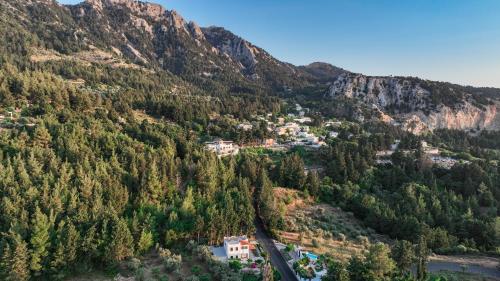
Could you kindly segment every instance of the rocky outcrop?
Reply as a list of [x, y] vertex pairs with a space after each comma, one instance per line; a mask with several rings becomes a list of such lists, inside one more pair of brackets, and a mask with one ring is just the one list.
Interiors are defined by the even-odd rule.
[[458, 108], [454, 109], [444, 106], [435, 111], [434, 111], [429, 114], [425, 114], [421, 112], [417, 112], [418, 117], [431, 129], [441, 128], [467, 130], [470, 129], [498, 129], [500, 123], [498, 123], [499, 115], [499, 108], [498, 104], [494, 104], [486, 106], [483, 109], [475, 106], [468, 102], [467, 102]]
[[203, 32], [196, 22], [190, 21], [188, 25], [188, 29], [193, 37], [197, 40], [205, 40], [205, 36], [204, 36]]
[[[462, 98], [451, 106], [433, 102], [433, 95], [442, 94], [423, 87], [421, 83], [430, 83], [425, 81], [414, 78], [390, 77], [372, 77], [350, 73], [342, 73], [330, 85], [327, 93], [328, 97], [344, 97], [357, 100], [375, 109], [381, 117], [380, 120], [390, 123], [398, 123], [391, 119], [396, 119], [405, 130], [418, 134], [431, 130], [443, 128], [464, 130], [477, 129], [498, 129], [500, 124], [499, 104], [495, 103], [483, 106], [473, 104], [474, 97], [470, 94], [462, 93]], [[389, 114], [393, 118], [387, 118]]]
[[203, 29], [203, 32], [208, 41], [213, 45], [223, 54], [231, 58], [236, 62], [240, 64], [243, 69], [251, 70], [255, 67], [258, 62], [257, 57], [259, 53], [259, 49], [254, 46], [247, 41], [231, 33], [223, 28], [219, 27], [211, 27]]
[[344, 73], [338, 76], [336, 80], [332, 82], [327, 93], [330, 97], [343, 96], [349, 98], [354, 98], [362, 101], [368, 104], [374, 104], [382, 108], [387, 108], [392, 107], [398, 110], [414, 111], [428, 108], [430, 93], [428, 90], [424, 89], [418, 84], [410, 80], [391, 77], [370, 77], [359, 74], [348, 73]]
[[119, 5], [127, 8], [138, 15], [143, 16], [149, 17], [155, 20], [160, 20], [164, 15], [166, 10], [162, 6], [158, 4], [151, 3], [134, 0], [88, 0], [84, 1], [95, 9], [101, 11], [104, 7], [109, 6], [114, 6]]

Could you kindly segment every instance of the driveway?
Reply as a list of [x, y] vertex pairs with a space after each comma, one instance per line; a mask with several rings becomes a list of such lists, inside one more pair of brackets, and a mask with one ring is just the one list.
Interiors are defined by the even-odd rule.
[[292, 270], [284, 259], [279, 251], [274, 244], [272, 238], [268, 236], [264, 229], [262, 222], [257, 218], [255, 223], [256, 229], [256, 237], [259, 243], [264, 246], [271, 259], [271, 264], [281, 273], [282, 281], [298, 281], [298, 279], [295, 275]]

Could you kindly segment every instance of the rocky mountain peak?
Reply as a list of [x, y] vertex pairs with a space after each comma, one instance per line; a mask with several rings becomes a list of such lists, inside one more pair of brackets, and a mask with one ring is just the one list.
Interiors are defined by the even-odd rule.
[[167, 17], [169, 24], [175, 28], [176, 29], [185, 29], [186, 27], [186, 23], [184, 19], [177, 11], [173, 10], [168, 12], [168, 17]]
[[205, 39], [203, 32], [196, 22], [190, 21], [188, 24], [188, 28], [190, 32], [195, 39], [200, 40]]
[[141, 16], [149, 17], [155, 20], [161, 19], [164, 15], [166, 11], [161, 5], [152, 3], [135, 0], [85, 0], [85, 3], [89, 5], [98, 11], [102, 11], [103, 8], [121, 6], [125, 7], [129, 9], [133, 12]]
[[253, 69], [258, 62], [257, 56], [260, 52], [259, 49], [240, 37], [235, 35], [229, 31], [221, 27], [212, 26], [207, 28], [202, 29], [205, 36], [210, 43], [214, 46], [222, 53], [228, 56], [238, 63], [240, 63], [242, 68], [249, 70]]
[[300, 68], [317, 78], [324, 81], [330, 81], [335, 78], [342, 74], [346, 73], [347, 71], [341, 68], [333, 66], [333, 65], [327, 63], [319, 62], [314, 62], [308, 65], [302, 66]]

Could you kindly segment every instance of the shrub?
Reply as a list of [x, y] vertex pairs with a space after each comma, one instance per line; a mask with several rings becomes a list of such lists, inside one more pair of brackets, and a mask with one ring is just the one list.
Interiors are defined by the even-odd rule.
[[159, 254], [163, 261], [165, 268], [168, 272], [172, 272], [177, 270], [181, 268], [180, 267], [182, 262], [182, 257], [180, 254], [178, 255], [171, 253], [170, 250], [161, 248], [159, 250]]
[[319, 246], [319, 241], [318, 243], [317, 239], [312, 239], [312, 243], [313, 247], [318, 248]]
[[357, 239], [362, 245], [367, 246], [371, 243], [370, 242], [368, 238], [368, 237], [360, 235], [356, 237], [358, 238]]
[[188, 281], [199, 281], [199, 280], [198, 276], [194, 275], [192, 275], [186, 278], [183, 278], [183, 280]]
[[345, 241], [346, 239], [346, 238], [345, 234], [341, 233], [338, 234], [339, 241]]
[[136, 258], [131, 258], [126, 264], [127, 269], [128, 269], [135, 272], [136, 271], [140, 268], [142, 264], [140, 260]]
[[200, 260], [206, 262], [210, 262], [208, 261], [212, 260], [212, 254], [209, 247], [207, 246], [197, 246], [193, 252], [193, 256], [194, 255]]
[[193, 240], [191, 240], [187, 243], [186, 248], [187, 250], [192, 252], [193, 251], [197, 248], [198, 244]]
[[231, 260], [229, 263], [229, 267], [235, 271], [237, 271], [241, 270], [243, 266], [242, 265], [240, 260], [234, 259], [236, 260]]
[[191, 268], [191, 273], [196, 274], [194, 275], [199, 275], [201, 271], [201, 268], [198, 266], [196, 265]]
[[159, 280], [160, 278], [160, 268], [156, 267], [152, 269], [152, 274], [155, 279]]
[[199, 280], [202, 281], [209, 281], [213, 279], [211, 278], [210, 274], [206, 273], [207, 274], [203, 274], [199, 276]]
[[136, 271], [135, 276], [135, 280], [140, 281], [144, 281], [145, 279], [145, 275], [144, 268], [140, 268]]

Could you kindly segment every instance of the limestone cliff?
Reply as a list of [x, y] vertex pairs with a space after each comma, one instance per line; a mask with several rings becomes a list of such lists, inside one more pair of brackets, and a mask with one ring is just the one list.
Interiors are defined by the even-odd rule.
[[478, 99], [479, 97], [467, 91], [466, 87], [455, 85], [444, 87], [438, 82], [427, 81], [415, 78], [395, 77], [373, 77], [351, 73], [342, 73], [330, 85], [326, 95], [333, 98], [338, 97], [344, 97], [357, 100], [382, 112], [401, 122], [396, 122], [387, 117], [383, 119], [389, 122], [401, 124], [403, 128], [417, 134], [427, 131], [441, 128], [467, 130], [474, 129], [498, 129], [500, 125], [499, 103], [494, 100], [486, 98]]

